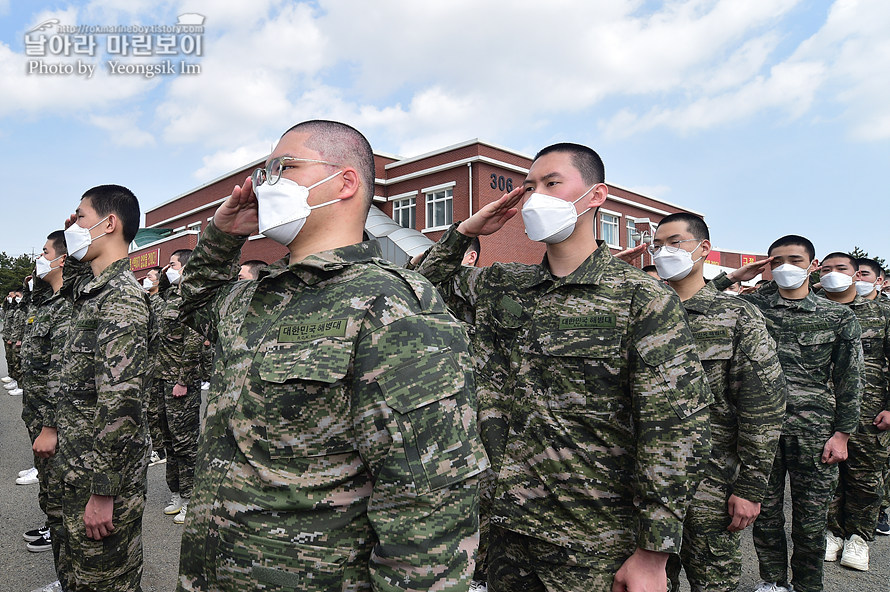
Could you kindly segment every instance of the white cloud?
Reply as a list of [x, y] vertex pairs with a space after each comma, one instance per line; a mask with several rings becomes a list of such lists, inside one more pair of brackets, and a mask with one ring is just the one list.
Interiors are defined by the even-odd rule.
[[112, 142], [120, 146], [136, 148], [155, 144], [155, 139], [152, 134], [138, 128], [136, 124], [137, 114], [133, 113], [126, 115], [92, 115], [88, 118], [90, 123], [109, 132]]
[[223, 149], [203, 158], [203, 167], [196, 171], [194, 175], [198, 180], [204, 182], [241, 167], [248, 163], [252, 162], [269, 154], [271, 150], [268, 142], [258, 142], [253, 144], [232, 149]]

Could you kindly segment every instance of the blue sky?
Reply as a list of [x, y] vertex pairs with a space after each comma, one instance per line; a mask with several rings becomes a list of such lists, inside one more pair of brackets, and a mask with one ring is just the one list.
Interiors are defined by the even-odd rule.
[[[812, 238], [820, 255], [857, 246], [890, 260], [889, 189], [890, 147], [890, 4], [884, 0], [805, 2], [794, 0], [701, 0], [658, 2], [635, 0], [424, 0], [320, 0], [313, 2], [194, 0], [108, 0], [44, 2], [0, 0], [0, 168], [7, 182], [0, 250], [13, 255], [40, 249], [47, 233], [59, 227], [88, 187], [115, 182], [132, 188], [145, 210], [266, 154], [280, 133], [301, 119], [326, 118], [343, 120], [364, 131], [377, 151], [410, 156], [476, 137], [529, 154], [554, 141], [574, 141], [594, 147], [604, 157], [608, 181], [705, 213], [716, 248], [763, 252], [774, 238], [794, 232]], [[93, 77], [27, 73], [29, 59], [76, 65], [76, 55], [25, 56], [25, 33], [53, 18], [61, 25], [172, 25], [187, 12], [204, 15], [203, 56], [174, 56], [200, 66], [200, 74], [145, 76], [111, 73], [108, 61], [156, 65], [166, 58], [156, 55], [121, 60], [98, 49], [80, 60], [97, 66]], [[106, 36], [96, 35], [98, 47], [105, 48]]]

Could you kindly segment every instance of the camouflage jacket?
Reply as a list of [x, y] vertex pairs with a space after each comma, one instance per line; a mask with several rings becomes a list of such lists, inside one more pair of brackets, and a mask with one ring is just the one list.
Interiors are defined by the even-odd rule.
[[30, 296], [23, 294], [23, 298], [16, 308], [11, 327], [9, 337], [10, 341], [14, 344], [23, 340], [25, 334], [25, 330], [29, 316]]
[[888, 390], [888, 364], [890, 364], [890, 309], [873, 300], [867, 300], [858, 295], [848, 305], [853, 311], [860, 325], [864, 364], [863, 385], [863, 393], [860, 405], [860, 414], [859, 431], [874, 434], [886, 434], [890, 437], [890, 431], [882, 432], [873, 424], [873, 420], [881, 411], [890, 409], [890, 390]]
[[[39, 279], [35, 279], [35, 296], [33, 300], [36, 304], [29, 333], [22, 346], [22, 373], [26, 383], [22, 415], [23, 420], [30, 426], [56, 426], [56, 409], [60, 396], [62, 362], [71, 312], [71, 302], [59, 293], [51, 294], [51, 286]], [[39, 285], [42, 292], [37, 296]]]
[[678, 553], [686, 508], [698, 484], [709, 449], [708, 405], [713, 402], [680, 301], [674, 292], [642, 272], [614, 258], [603, 243], [578, 269], [564, 279], [552, 276], [545, 262], [540, 265], [496, 264], [488, 268], [466, 268], [459, 265], [470, 240], [451, 227], [430, 252], [420, 269], [452, 303], [467, 302], [477, 332], [474, 344], [481, 433], [498, 480], [490, 519], [504, 528], [574, 549], [616, 557], [630, 555], [635, 548]]
[[447, 312], [437, 292], [423, 277], [380, 260], [377, 242], [367, 242], [316, 254], [290, 266], [286, 259], [266, 267], [257, 281], [235, 281], [243, 238], [226, 234], [210, 223], [189, 260], [182, 283], [184, 319], [205, 335], [217, 330], [215, 363], [197, 461], [195, 489], [189, 508], [180, 567], [180, 590], [211, 590], [224, 580], [251, 589], [281, 586], [310, 590], [467, 590], [478, 538], [478, 475], [488, 464], [476, 430], [474, 389], [465, 332]]
[[730, 492], [742, 498], [759, 504], [767, 484], [785, 414], [786, 384], [773, 339], [769, 336], [763, 317], [755, 307], [737, 298], [719, 292], [710, 283], [683, 303], [714, 400], [710, 408], [710, 419], [712, 452], [709, 461], [709, 474], [719, 482], [731, 485]]
[[[860, 403], [862, 396], [864, 367], [859, 324], [850, 308], [816, 296], [812, 291], [802, 300], [785, 300], [773, 284], [766, 285], [756, 292], [739, 296], [758, 307], [766, 320], [768, 330], [776, 343], [780, 361], [788, 386], [783, 434], [827, 439], [836, 431], [853, 434], [858, 428]], [[716, 289], [722, 290], [730, 284], [724, 273], [713, 280]]]
[[179, 286], [170, 286], [151, 298], [153, 313], [153, 332], [150, 350], [152, 354], [152, 377], [189, 386], [200, 380], [200, 367], [202, 359], [204, 337], [178, 319], [183, 302]]
[[[144, 490], [148, 456], [150, 446], [143, 406], [143, 378], [147, 350], [149, 311], [147, 297], [130, 270], [128, 258], [123, 258], [110, 265], [98, 276], [89, 281], [84, 277], [74, 279], [70, 294], [72, 301], [71, 320], [65, 347], [65, 358], [62, 379], [63, 388], [57, 411], [60, 463], [65, 481], [98, 495], [131, 495]], [[70, 273], [67, 261], [63, 273]]]

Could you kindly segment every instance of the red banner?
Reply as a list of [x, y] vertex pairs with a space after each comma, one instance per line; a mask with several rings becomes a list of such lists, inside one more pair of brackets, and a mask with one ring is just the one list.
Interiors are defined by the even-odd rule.
[[130, 261], [131, 271], [134, 272], [141, 270], [159, 266], [160, 254], [160, 248], [143, 253], [131, 256]]

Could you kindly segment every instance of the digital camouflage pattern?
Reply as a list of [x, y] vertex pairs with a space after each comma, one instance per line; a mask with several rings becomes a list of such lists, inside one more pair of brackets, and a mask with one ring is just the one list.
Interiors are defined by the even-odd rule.
[[[791, 560], [794, 589], [798, 592], [821, 592], [828, 507], [837, 483], [838, 467], [821, 463], [822, 448], [834, 432], [853, 433], [858, 427], [864, 368], [859, 324], [850, 308], [815, 296], [812, 291], [802, 300], [785, 300], [772, 283], [764, 286], [756, 292], [739, 296], [758, 307], [766, 320], [768, 330], [776, 343], [780, 362], [787, 381], [786, 418], [760, 514], [754, 525], [753, 534], [762, 580], [787, 582], [788, 568], [787, 542], [785, 537], [783, 508], [786, 473], [791, 484], [794, 551]], [[719, 291], [729, 286], [729, 280], [722, 274], [712, 281]]]
[[464, 330], [447, 312], [437, 292], [422, 277], [381, 260], [376, 242], [367, 242], [313, 255], [291, 266], [286, 259], [265, 268], [258, 281], [236, 281], [240, 249], [246, 238], [224, 234], [211, 222], [190, 258], [183, 278], [184, 317], [203, 333], [217, 329], [215, 363], [199, 450], [195, 487], [186, 520], [180, 563], [179, 590], [467, 590], [478, 540], [477, 474], [488, 465], [476, 430], [473, 380]]
[[[735, 591], [738, 586], [741, 570], [740, 533], [728, 532], [727, 527], [731, 521], [726, 504], [731, 494], [759, 504], [765, 491], [785, 414], [786, 385], [773, 340], [768, 334], [764, 319], [755, 307], [735, 297], [720, 292], [710, 283], [683, 303], [697, 348], [714, 400], [710, 407], [711, 449], [705, 478], [697, 490], [685, 520], [680, 557], [692, 590]], [[668, 575], [675, 591], [679, 589], [679, 561], [672, 557], [668, 566]]]
[[[700, 460], [709, 454], [708, 405], [713, 402], [677, 294], [638, 270], [612, 257], [604, 244], [568, 278], [554, 278], [543, 265], [496, 264], [488, 268], [461, 268], [460, 261], [470, 240], [451, 227], [429, 253], [419, 270], [432, 280], [450, 302], [466, 301], [476, 329], [474, 357], [481, 431], [497, 480], [491, 512], [492, 525], [583, 553], [597, 553], [605, 561], [628, 557], [636, 548], [678, 553], [686, 508], [701, 476]], [[489, 551], [489, 569], [494, 571], [497, 558]]]
[[172, 393], [176, 382], [157, 379], [155, 383], [163, 400], [162, 413], [160, 417], [163, 437], [163, 445], [167, 460], [165, 467], [166, 482], [170, 491], [177, 492], [184, 498], [190, 498], [192, 494], [200, 428], [201, 385], [198, 379], [187, 385], [187, 391], [184, 396], [176, 397]]
[[[63, 388], [56, 417], [59, 433], [59, 458], [65, 489], [63, 504], [64, 544], [72, 562], [73, 590], [139, 590], [142, 568], [141, 524], [145, 501], [149, 444], [142, 397], [150, 313], [147, 297], [129, 270], [129, 259], [123, 258], [113, 263], [97, 277], [90, 279], [93, 273], [75, 266], [81, 275], [72, 279], [72, 318], [65, 347], [67, 359], [63, 374]], [[84, 508], [91, 494], [114, 496], [114, 536], [103, 541], [86, 540], [82, 521]], [[67, 262], [63, 272], [66, 277], [72, 272]]]
[[[161, 417], [163, 406], [163, 386], [162, 381], [155, 379], [154, 374], [155, 362], [159, 345], [158, 337], [160, 330], [159, 320], [166, 304], [159, 291], [149, 295], [149, 303], [152, 314], [149, 330], [149, 337], [148, 358], [145, 385], [146, 392], [145, 401], [149, 427], [149, 432], [153, 451], [164, 452], [164, 438]], [[162, 280], [166, 280], [165, 274]]]
[[883, 471], [888, 461], [888, 439], [890, 432], [879, 431], [873, 422], [881, 411], [889, 409], [887, 374], [890, 361], [890, 311], [875, 301], [867, 300], [858, 295], [848, 304], [855, 314], [860, 325], [865, 371], [863, 375], [863, 395], [860, 408], [860, 423], [856, 433], [851, 434], [848, 446], [848, 459], [839, 465], [839, 483], [830, 507], [828, 528], [832, 533], [845, 539], [856, 533], [866, 541], [874, 540], [875, 527], [882, 502]]

